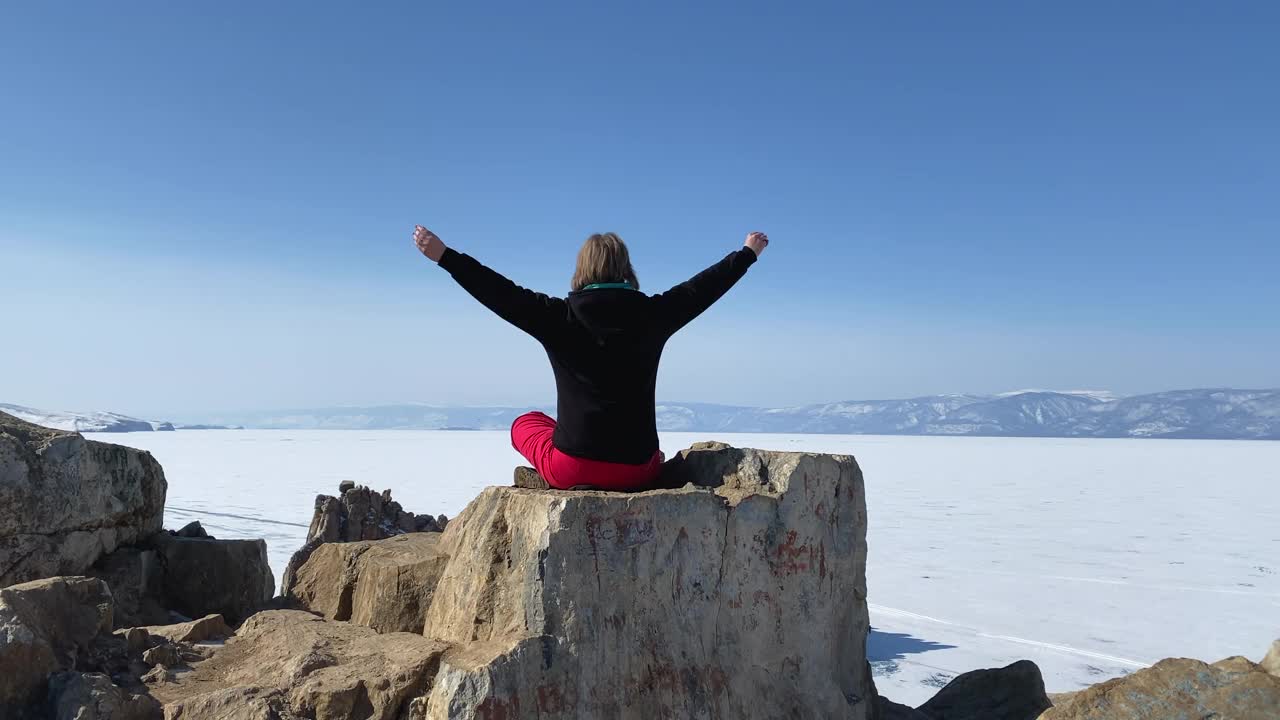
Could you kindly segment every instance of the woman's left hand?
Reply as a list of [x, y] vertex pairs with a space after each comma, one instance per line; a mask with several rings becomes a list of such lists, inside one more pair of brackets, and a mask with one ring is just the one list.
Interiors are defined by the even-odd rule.
[[429, 259], [438, 264], [447, 248], [441, 239], [435, 234], [421, 225], [415, 225], [414, 237], [414, 241], [419, 250]]

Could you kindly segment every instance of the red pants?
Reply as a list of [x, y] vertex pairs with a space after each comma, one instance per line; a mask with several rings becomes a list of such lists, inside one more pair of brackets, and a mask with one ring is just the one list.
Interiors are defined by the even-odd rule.
[[552, 438], [557, 423], [554, 419], [541, 412], [530, 412], [519, 417], [512, 423], [511, 434], [513, 447], [530, 462], [552, 488], [569, 489], [582, 484], [605, 490], [640, 490], [653, 487], [660, 475], [663, 457], [659, 450], [648, 463], [637, 465], [609, 462], [573, 457], [553, 447]]

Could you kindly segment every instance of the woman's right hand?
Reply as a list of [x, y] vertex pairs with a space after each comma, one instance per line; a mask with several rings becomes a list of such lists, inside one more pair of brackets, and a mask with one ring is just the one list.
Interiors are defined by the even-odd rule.
[[748, 234], [744, 245], [752, 250], [758, 258], [768, 245], [768, 238], [766, 234], [759, 232], [752, 232]]
[[439, 263], [446, 249], [445, 245], [441, 239], [431, 231], [420, 225], [415, 225], [414, 238], [415, 243], [418, 248], [426, 257], [434, 262]]

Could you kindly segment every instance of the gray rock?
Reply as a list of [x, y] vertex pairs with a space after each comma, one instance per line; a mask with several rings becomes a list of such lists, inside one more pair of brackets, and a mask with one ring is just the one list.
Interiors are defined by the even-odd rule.
[[340, 481], [338, 491], [340, 495], [350, 490], [352, 490], [356, 487], [356, 483], [350, 480]]
[[153, 539], [162, 569], [160, 592], [165, 606], [189, 617], [196, 618], [219, 613], [234, 625], [266, 605], [274, 594], [274, 578], [268, 563], [266, 545], [263, 540], [220, 540], [176, 537], [161, 533]]
[[932, 720], [1034, 720], [1051, 707], [1039, 668], [1032, 661], [1022, 660], [1000, 669], [983, 669], [964, 673], [953, 680], [917, 710]]
[[30, 582], [0, 589], [0, 718], [14, 717], [45, 697], [48, 677], [53, 672], [73, 668], [99, 634], [110, 631], [112, 623], [112, 598], [106, 584], [96, 579], [81, 577], [60, 577]]
[[146, 695], [130, 693], [113, 684], [108, 676], [96, 673], [64, 672], [50, 678], [50, 704], [54, 720], [161, 720], [164, 712], [159, 702]]
[[151, 666], [157, 666], [161, 665], [171, 667], [180, 665], [184, 663], [182, 649], [174, 644], [165, 643], [152, 648], [145, 651], [142, 658], [144, 663]]
[[203, 527], [201, 523], [197, 520], [189, 523], [175, 533], [177, 537], [192, 538], [212, 538]]
[[77, 433], [51, 430], [0, 412], [0, 509], [0, 587], [47, 577], [84, 574], [102, 557], [123, 545], [133, 544], [161, 530], [167, 485], [161, 467], [148, 452], [85, 439]]

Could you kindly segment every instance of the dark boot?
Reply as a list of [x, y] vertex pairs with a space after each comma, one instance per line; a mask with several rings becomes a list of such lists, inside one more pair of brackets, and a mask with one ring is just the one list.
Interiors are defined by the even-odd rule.
[[548, 484], [534, 468], [525, 466], [517, 466], [514, 472], [514, 479], [513, 483], [515, 487], [530, 489], [550, 489]]

